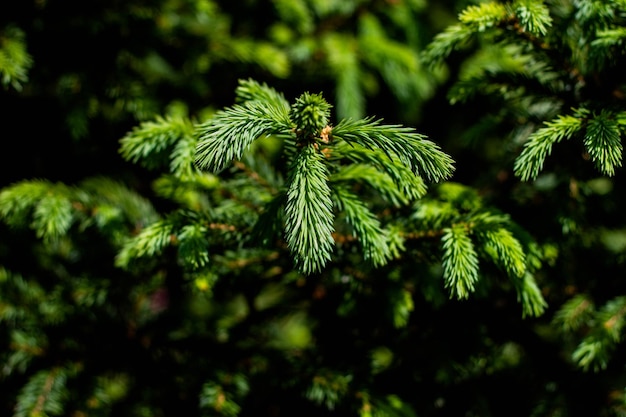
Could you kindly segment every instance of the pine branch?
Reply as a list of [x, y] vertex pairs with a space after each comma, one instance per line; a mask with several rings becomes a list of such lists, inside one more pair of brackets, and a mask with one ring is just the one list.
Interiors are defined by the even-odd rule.
[[589, 112], [582, 108], [575, 111], [573, 116], [558, 116], [558, 118], [550, 122], [546, 122], [544, 127], [531, 134], [521, 153], [515, 161], [514, 168], [515, 174], [525, 181], [536, 178], [543, 167], [544, 162], [547, 156], [551, 153], [553, 145], [564, 139], [568, 139], [581, 131], [584, 125], [584, 116]]
[[278, 193], [271, 201], [265, 205], [263, 210], [260, 214], [252, 230], [251, 234], [253, 242], [257, 242], [262, 246], [267, 246], [275, 242], [275, 241], [281, 234], [282, 226], [284, 222], [284, 211], [283, 209], [286, 203], [286, 193]]
[[584, 146], [599, 170], [604, 174], [610, 176], [615, 175], [615, 169], [622, 166], [623, 152], [623, 146], [621, 142], [621, 132], [617, 122], [615, 120], [613, 114], [604, 110], [599, 115], [592, 118], [588, 121], [584, 141]]
[[[387, 201], [398, 207], [402, 205], [408, 204], [410, 200], [396, 184], [390, 176], [370, 165], [360, 164], [350, 164], [352, 165], [343, 166], [336, 172], [331, 175], [332, 186], [353, 183], [365, 185], [378, 193]], [[413, 175], [411, 173], [411, 177], [418, 178]]]
[[602, 341], [590, 336], [583, 340], [572, 354], [572, 358], [582, 369], [586, 371], [591, 369], [597, 372], [606, 368], [607, 367], [611, 351], [608, 345], [604, 344]]
[[209, 242], [207, 238], [207, 228], [200, 224], [189, 224], [182, 227], [176, 237], [179, 243], [178, 248], [178, 253], [183, 265], [194, 269], [198, 269], [205, 266], [209, 261], [209, 254], [207, 249], [209, 246]]
[[282, 108], [286, 112], [290, 111], [290, 106], [283, 94], [270, 87], [265, 83], [259, 83], [251, 79], [240, 80], [235, 91], [236, 99], [237, 103], [242, 104], [251, 101], [256, 101], [264, 103], [271, 103], [278, 108]]
[[473, 32], [483, 32], [496, 26], [507, 17], [507, 10], [505, 6], [499, 3], [493, 2], [487, 2], [477, 5], [471, 5], [464, 9], [458, 16], [460, 22], [467, 27]]
[[319, 405], [324, 404], [328, 410], [333, 410], [344, 396], [348, 393], [353, 376], [349, 374], [345, 375], [329, 370], [322, 370], [312, 378], [311, 384], [305, 394], [306, 398]]
[[[149, 169], [155, 169], [167, 164], [167, 162], [170, 157], [171, 148], [179, 141], [185, 138], [193, 136], [193, 126], [189, 121], [183, 118], [167, 117], [169, 118], [157, 117], [154, 121], [144, 122], [135, 128], [120, 140], [120, 153], [124, 159], [135, 163], [139, 163]], [[172, 168], [182, 168], [181, 162], [172, 162]], [[181, 148], [178, 152], [182, 152]]]
[[614, 343], [618, 343], [622, 338], [623, 330], [626, 324], [626, 296], [619, 296], [612, 299], [605, 304], [599, 312], [597, 319], [606, 335], [609, 340]]
[[622, 296], [615, 297], [602, 306], [599, 310], [595, 310], [592, 301], [583, 295], [579, 295], [573, 298], [563, 305], [555, 317], [555, 323], [560, 324], [565, 331], [583, 330], [586, 335], [572, 354], [572, 359], [584, 370], [592, 370], [596, 372], [605, 369], [608, 365], [612, 353], [621, 341], [624, 328], [626, 324], [626, 297]]
[[314, 29], [315, 25], [313, 13], [309, 8], [308, 2], [304, 0], [272, 0], [274, 7], [283, 21], [293, 26], [302, 34], [311, 34]]
[[[28, 223], [35, 231], [38, 237], [49, 241], [58, 239], [66, 234], [75, 219], [75, 208], [71, 201], [72, 190], [62, 184], [53, 184], [46, 181], [25, 181], [4, 189], [0, 194], [0, 215], [10, 226], [22, 226]], [[32, 221], [27, 221], [32, 215]]]
[[524, 31], [529, 32], [533, 34], [542, 36], [547, 34], [549, 28], [552, 24], [552, 20], [549, 8], [544, 4], [543, 0], [516, 0], [511, 6], [513, 15], [518, 19]]
[[6, 223], [12, 226], [23, 226], [29, 223], [28, 220], [32, 212], [32, 208], [47, 194], [52, 185], [49, 181], [37, 180], [35, 181], [26, 181], [4, 188], [0, 194], [0, 214]]
[[197, 173], [197, 169], [194, 164], [195, 163], [197, 140], [193, 135], [189, 134], [182, 137], [176, 142], [170, 155], [170, 172], [177, 177], [188, 178]]
[[343, 188], [334, 188], [333, 193], [337, 205], [337, 209], [345, 215], [346, 221], [354, 230], [353, 236], [358, 237], [363, 249], [365, 259], [371, 261], [374, 266], [380, 266], [386, 264], [391, 258], [391, 252], [388, 243], [388, 235], [387, 231], [383, 229], [378, 219], [373, 214], [360, 200], [357, 196]]
[[324, 129], [329, 123], [331, 105], [323, 98], [321, 94], [313, 94], [306, 92], [299, 96], [293, 104], [289, 115], [296, 127], [296, 132], [298, 145], [303, 146], [319, 140], [325, 141], [321, 136]]
[[86, 205], [85, 210], [90, 210], [93, 217], [96, 223], [101, 230], [107, 230], [111, 223], [123, 219], [125, 219], [132, 228], [143, 227], [156, 221], [159, 216], [151, 202], [141, 195], [127, 186], [109, 178], [103, 177], [95, 177], [86, 179], [80, 183], [79, 189], [80, 189], [79, 195], [87, 194], [87, 197], [80, 200]]
[[17, 398], [14, 417], [53, 416], [62, 415], [64, 411], [63, 404], [68, 394], [66, 386], [67, 372], [61, 368], [55, 368], [51, 370], [43, 370], [32, 376], [23, 388]]
[[595, 312], [595, 306], [586, 294], [580, 294], [575, 296], [562, 305], [556, 313], [554, 317], [554, 323], [561, 327], [564, 332], [569, 332], [576, 331], [587, 325], [592, 319], [593, 315]]
[[393, 181], [396, 188], [411, 201], [422, 197], [426, 194], [427, 189], [423, 179], [419, 176], [415, 175], [408, 167], [397, 160], [390, 160], [382, 150], [376, 149], [372, 149], [353, 143], [349, 144], [344, 141], [337, 140], [332, 145], [332, 151], [330, 155], [331, 161], [335, 159], [340, 160], [345, 159], [357, 164], [368, 164], [388, 175]]
[[285, 209], [285, 236], [288, 247], [294, 257], [297, 268], [307, 274], [319, 272], [330, 259], [334, 243], [332, 235], [334, 228], [334, 217], [331, 190], [328, 183], [329, 175], [321, 153], [316, 150], [314, 146], [310, 145], [304, 147], [298, 154], [289, 170], [289, 176], [287, 182], [287, 195]]
[[442, 241], [443, 254], [442, 256], [443, 274], [445, 282], [445, 286], [451, 290], [458, 299], [467, 298], [473, 290], [478, 279], [478, 257], [474, 245], [469, 236], [469, 232], [465, 224], [455, 224], [450, 227], [445, 229]]
[[28, 81], [28, 72], [33, 63], [32, 57], [27, 51], [24, 32], [19, 28], [12, 26], [7, 26], [0, 34], [0, 81], [5, 88], [10, 85], [14, 89], [18, 91], [22, 90], [22, 84]]
[[[277, 228], [276, 219], [284, 218], [287, 246], [294, 257], [297, 268], [307, 274], [319, 271], [332, 258], [334, 209], [345, 215], [361, 242], [366, 259], [372, 259], [377, 266], [390, 258], [391, 248], [385, 245], [375, 250], [377, 242], [381, 243], [378, 221], [362, 202], [346, 196], [347, 188], [336, 193], [343, 201], [333, 208], [331, 187], [338, 188], [347, 187], [349, 182], [364, 183], [394, 204], [405, 203], [424, 194], [426, 189], [420, 174], [436, 181], [449, 177], [453, 171], [453, 161], [432, 142], [410, 129], [395, 125], [387, 126], [371, 119], [356, 121], [342, 121], [333, 129], [329, 124], [331, 105], [319, 94], [304, 93], [288, 108], [282, 96], [265, 85], [249, 80], [240, 82], [238, 99], [241, 103], [216, 114], [214, 118], [201, 127], [205, 134], [198, 145], [196, 162], [203, 169], [220, 170], [233, 159], [241, 158], [245, 149], [259, 136], [271, 134], [285, 136], [282, 151], [288, 162], [285, 197], [276, 197], [261, 217], [248, 222], [255, 225], [253, 231], [256, 238], [266, 243], [273, 241]], [[393, 252], [397, 253], [402, 247], [402, 239], [397, 235], [394, 241]], [[268, 198], [240, 198], [263, 205], [269, 202]], [[234, 187], [226, 187], [244, 194], [249, 188], [242, 183]], [[271, 181], [277, 185], [272, 192], [282, 193], [282, 181]], [[347, 166], [340, 165], [346, 161], [358, 162]], [[269, 236], [258, 236], [259, 232], [267, 232]], [[258, 182], [253, 172], [249, 177]], [[329, 166], [335, 171], [331, 178]], [[284, 211], [278, 204], [284, 204]]]
[[523, 277], [517, 280], [513, 279], [517, 293], [517, 299], [522, 305], [522, 313], [523, 317], [531, 316], [532, 317], [537, 317], [543, 314], [548, 305], [542, 294], [542, 293], [533, 276], [530, 272], [526, 272]]
[[169, 246], [172, 242], [174, 227], [170, 220], [160, 220], [148, 226], [140, 231], [138, 235], [128, 240], [118, 254], [115, 261], [116, 266], [123, 268], [128, 268], [131, 263], [138, 258], [147, 257], [152, 257], [162, 252], [165, 247]]
[[411, 313], [414, 309], [414, 304], [411, 292], [403, 288], [399, 288], [391, 291], [389, 298], [392, 304], [393, 322], [395, 328], [401, 328], [407, 326]]
[[222, 415], [228, 417], [237, 417], [240, 413], [241, 407], [233, 399], [230, 393], [226, 392], [222, 386], [212, 381], [203, 384], [200, 396], [200, 401], [199, 405], [202, 410], [206, 410], [212, 414]]
[[494, 229], [490, 228], [484, 230], [480, 227], [475, 227], [475, 231], [479, 239], [483, 242], [486, 252], [491, 255], [495, 263], [503, 267], [506, 272], [511, 278], [518, 279], [522, 278], [526, 272], [526, 259], [524, 251], [521, 244], [513, 235], [510, 231], [503, 227], [499, 227]]
[[47, 195], [38, 202], [34, 209], [32, 225], [36, 232], [38, 237], [48, 240], [53, 240], [58, 239], [65, 235], [72, 224], [74, 218], [73, 213], [73, 209], [71, 201], [64, 195], [54, 194], [56, 195]]
[[422, 59], [431, 69], [440, 64], [454, 51], [466, 47], [472, 39], [474, 34], [470, 28], [461, 24], [455, 24], [447, 27], [444, 31], [437, 34], [433, 40], [422, 53]]
[[200, 139], [196, 151], [196, 163], [200, 169], [216, 172], [222, 171], [228, 163], [241, 158], [253, 141], [264, 135], [289, 133], [293, 127], [288, 114], [282, 103], [270, 102], [248, 101], [241, 105], [235, 105], [222, 111], [217, 112], [211, 120], [199, 126]]
[[440, 181], [450, 177], [454, 169], [452, 160], [447, 154], [443, 153], [436, 144], [428, 140], [424, 136], [414, 132], [413, 129], [396, 125], [383, 125], [379, 122], [370, 118], [359, 120], [343, 120], [332, 131], [332, 137], [346, 141], [350, 144], [354, 143], [369, 149], [379, 149], [384, 152], [391, 161], [397, 159], [406, 166], [416, 175], [420, 175], [434, 181]]

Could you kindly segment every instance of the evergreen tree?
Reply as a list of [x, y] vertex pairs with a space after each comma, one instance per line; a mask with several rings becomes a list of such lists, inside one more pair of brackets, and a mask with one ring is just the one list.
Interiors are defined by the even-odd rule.
[[[619, 189], [626, 115], [623, 108], [624, 2], [516, 0], [473, 4], [461, 9], [458, 20], [426, 44], [427, 20], [443, 10], [421, 1], [297, 1], [249, 2], [240, 9], [208, 0], [162, 0], [150, 6], [134, 1], [113, 5], [23, 3], [0, 21], [0, 70], [10, 132], [38, 132], [37, 127], [17, 126], [45, 103], [58, 102], [62, 112], [41, 116], [75, 144], [108, 143], [120, 131], [119, 155], [68, 175], [51, 170], [65, 151], [86, 166], [97, 158], [85, 151], [34, 147], [38, 179], [18, 178], [20, 171], [4, 174], [9, 183], [0, 190], [0, 354], [2, 361], [0, 412], [12, 416], [343, 415], [373, 416], [462, 415], [624, 415], [622, 330], [626, 307], [621, 277], [625, 238]], [[92, 61], [64, 54], [58, 67], [44, 53], [49, 29], [57, 28], [52, 44], [80, 33], [105, 46]], [[433, 95], [439, 82], [445, 82], [448, 103]]]

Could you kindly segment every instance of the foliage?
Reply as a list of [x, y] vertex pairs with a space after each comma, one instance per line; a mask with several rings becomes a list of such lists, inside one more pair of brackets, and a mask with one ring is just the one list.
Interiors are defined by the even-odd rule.
[[[486, 99], [501, 107], [472, 134], [492, 138], [497, 125], [501, 136], [508, 126], [507, 154], [518, 154], [505, 169], [523, 181], [512, 186], [508, 203], [526, 210], [533, 207], [542, 215], [526, 222], [529, 232], [540, 239], [553, 254], [550, 271], [554, 285], [553, 304], [560, 304], [549, 327], [559, 330], [559, 339], [572, 362], [582, 370], [598, 372], [605, 383], [613, 387], [615, 398], [623, 380], [611, 370], [610, 361], [621, 352], [624, 289], [616, 280], [623, 265], [623, 232], [617, 212], [624, 202], [613, 187], [621, 183], [624, 129], [623, 96], [625, 81], [621, 67], [624, 62], [621, 46], [626, 6], [622, 1], [580, 2], [513, 1], [509, 2], [487, 2], [467, 7], [459, 16], [459, 21], [434, 38], [424, 54], [425, 61], [436, 66], [460, 50], [468, 54], [466, 65], [449, 91], [448, 98], [454, 104]], [[623, 415], [623, 403], [606, 399], [611, 405], [602, 411], [603, 415]], [[566, 406], [552, 404], [553, 408], [569, 416]], [[467, 257], [466, 263], [470, 269], [474, 259]], [[605, 177], [617, 177], [613, 182]]]
[[[161, 0], [154, 2], [19, 2], [0, 16], [0, 67], [3, 137], [18, 149], [6, 152], [0, 200], [0, 340], [1, 373], [0, 414], [13, 416], [326, 415], [393, 416], [498, 415], [624, 415], [623, 336], [626, 308], [622, 276], [626, 247], [622, 187], [624, 112], [624, 2], [526, 0], [467, 2], [305, 0], [237, 3], [208, 0]], [[83, 39], [91, 48], [77, 52], [74, 39]]]
[[32, 63], [32, 59], [27, 50], [24, 40], [24, 35], [23, 31], [14, 26], [7, 26], [0, 34], [0, 73], [2, 85], [6, 88], [9, 85], [15, 89], [20, 90], [23, 83], [28, 80], [27, 72]]

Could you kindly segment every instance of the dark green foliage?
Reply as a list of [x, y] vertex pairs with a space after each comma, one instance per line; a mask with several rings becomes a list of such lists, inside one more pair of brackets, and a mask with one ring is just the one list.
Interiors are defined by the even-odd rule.
[[[620, 48], [625, 21], [626, 5], [621, 1], [580, 1], [564, 2], [515, 1], [511, 2], [488, 2], [469, 7], [459, 15], [459, 22], [436, 37], [423, 56], [433, 66], [460, 49], [471, 55], [448, 96], [453, 103], [463, 103], [487, 97], [502, 108], [494, 113], [502, 138], [503, 127], [509, 126], [507, 149], [518, 156], [505, 169], [530, 184], [519, 183], [511, 189], [513, 206], [537, 208], [535, 216], [526, 221], [527, 228], [552, 252], [550, 272], [554, 290], [567, 283], [564, 292], [552, 294], [552, 304], [559, 304], [551, 324], [561, 331], [559, 338], [573, 363], [583, 370], [602, 373], [602, 381], [617, 390], [607, 396], [616, 396], [600, 415], [624, 415], [621, 388], [623, 381], [616, 368], [611, 369], [611, 359], [622, 355], [623, 285], [619, 284], [623, 263], [623, 217], [620, 213], [624, 200], [606, 177], [620, 177], [623, 173], [623, 97], [625, 84], [623, 52]], [[494, 123], [485, 123], [479, 134], [484, 138], [492, 137]], [[575, 415], [565, 407], [554, 405], [560, 415]], [[471, 268], [473, 258], [459, 259]], [[448, 251], [453, 252], [457, 247], [449, 243]], [[570, 205], [558, 203], [562, 199], [571, 201]], [[467, 239], [459, 239], [468, 246]]]
[[0, 13], [0, 104], [5, 148], [0, 199], [0, 415], [19, 417], [70, 416], [357, 416], [361, 417], [470, 416], [624, 416], [626, 397], [623, 369], [626, 310], [623, 164], [626, 4], [622, 1], [553, 1], [525, 0], [466, 2], [303, 0], [221, 2], [206, 0], [102, 2], [15, 2]]
[[[250, 81], [241, 82], [237, 91], [239, 104], [216, 113], [211, 120], [199, 126], [199, 138], [196, 161], [200, 168], [220, 172], [228, 161], [241, 158], [254, 141], [264, 136], [276, 135], [284, 141], [285, 157], [288, 161], [284, 193], [285, 239], [299, 270], [307, 274], [321, 271], [331, 257], [334, 244], [335, 216], [334, 208], [345, 212], [345, 219], [351, 227], [356, 238], [362, 242], [365, 258], [380, 266], [390, 259], [390, 252], [382, 230], [375, 217], [359, 199], [345, 188], [350, 180], [362, 181], [363, 175], [355, 167], [363, 166], [342, 166], [340, 156], [350, 160], [351, 149], [359, 149], [352, 158], [364, 162], [372, 161], [375, 167], [386, 167], [383, 171], [374, 173], [380, 178], [377, 184], [382, 197], [391, 196], [394, 203], [398, 203], [398, 194], [408, 203], [410, 197], [418, 197], [423, 183], [420, 176], [437, 181], [448, 178], [453, 171], [452, 160], [432, 142], [404, 127], [384, 124], [370, 119], [341, 121], [333, 128], [329, 123], [331, 105], [318, 94], [303, 93], [290, 108], [282, 96], [267, 86]], [[415, 184], [419, 184], [413, 192], [403, 193], [401, 189], [408, 189]], [[341, 183], [337, 182], [334, 172], [340, 172]], [[333, 185], [341, 186], [333, 193]], [[371, 184], [375, 181], [373, 177], [367, 181]], [[402, 174], [408, 169], [412, 174]]]
[[306, 145], [303, 149], [294, 159], [287, 182], [285, 213], [285, 239], [298, 268], [306, 273], [319, 272], [331, 258], [331, 254], [334, 243], [332, 235], [334, 228], [333, 202], [331, 198], [331, 190], [328, 184], [328, 171], [322, 159], [323, 155], [316, 150], [312, 145]]
[[14, 89], [19, 90], [22, 88], [22, 84], [28, 80], [28, 71], [32, 63], [32, 59], [27, 50], [24, 37], [24, 32], [15, 26], [6, 26], [0, 32], [0, 79], [2, 84], [5, 89], [10, 85]]

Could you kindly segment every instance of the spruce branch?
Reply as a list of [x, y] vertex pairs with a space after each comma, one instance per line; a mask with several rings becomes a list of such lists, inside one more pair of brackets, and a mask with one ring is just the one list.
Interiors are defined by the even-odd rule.
[[328, 182], [329, 176], [323, 155], [312, 145], [307, 145], [300, 150], [289, 170], [289, 176], [287, 180], [287, 193], [285, 209], [285, 236], [288, 247], [294, 257], [295, 263], [298, 269], [307, 274], [319, 272], [331, 258], [334, 242], [332, 234], [334, 230], [334, 214], [330, 188]]
[[170, 159], [170, 172], [177, 177], [188, 178], [197, 173], [197, 170], [194, 164], [196, 151], [197, 138], [190, 134], [182, 137], [174, 144]]
[[240, 405], [235, 402], [231, 393], [225, 391], [224, 387], [213, 381], [210, 381], [203, 384], [199, 397], [200, 398], [199, 405], [200, 409], [205, 410], [211, 414], [217, 413], [227, 417], [235, 417], [239, 415], [241, 410]]
[[477, 5], [471, 5], [464, 9], [458, 16], [460, 22], [467, 27], [473, 32], [483, 32], [488, 29], [497, 26], [500, 22], [506, 18], [508, 14], [506, 6], [502, 4], [494, 2], [487, 2]]
[[622, 166], [623, 152], [623, 146], [621, 142], [621, 132], [619, 126], [612, 113], [604, 110], [598, 115], [591, 118], [587, 124], [584, 140], [584, 146], [599, 170], [604, 174], [610, 176], [615, 175], [615, 169]]
[[[337, 160], [338, 162], [344, 159], [357, 165], [366, 164], [372, 166], [390, 177], [399, 191], [410, 200], [414, 200], [422, 197], [426, 194], [427, 188], [422, 177], [416, 175], [404, 164], [397, 160], [390, 160], [382, 150], [368, 148], [355, 143], [348, 144], [347, 142], [338, 140], [333, 142], [332, 148], [331, 161]], [[341, 174], [332, 174], [334, 178]]]
[[608, 345], [592, 336], [588, 336], [578, 346], [572, 355], [572, 359], [585, 371], [592, 370], [597, 372], [606, 368], [609, 360], [613, 345]]
[[624, 57], [624, 45], [626, 41], [626, 27], [613, 27], [606, 29], [598, 30], [595, 38], [591, 43], [589, 51], [589, 60], [593, 69], [599, 71], [603, 69], [608, 65], [615, 65], [620, 57]]
[[[124, 159], [135, 163], [139, 162], [143, 166], [149, 169], [155, 169], [167, 164], [170, 154], [171, 149], [179, 140], [193, 135], [193, 126], [189, 121], [184, 118], [178, 117], [158, 117], [153, 121], [144, 122], [125, 135], [120, 141], [120, 153]], [[174, 168], [180, 166], [180, 162], [172, 162]]]
[[478, 279], [478, 257], [473, 243], [469, 235], [469, 230], [465, 224], [455, 224], [450, 227], [445, 229], [442, 239], [442, 243], [443, 253], [442, 257], [443, 273], [445, 285], [459, 299], [467, 298], [470, 293], [474, 291], [475, 285]]
[[[198, 269], [205, 266], [209, 261], [209, 253], [207, 249], [209, 245], [207, 237], [207, 227], [201, 224], [196, 223], [194, 224], [183, 225], [177, 235], [177, 239], [179, 243], [178, 248], [178, 253], [183, 265], [188, 266], [194, 269]], [[208, 227], [211, 228], [225, 227], [228, 229], [230, 225], [217, 225], [213, 224]]]
[[27, 51], [24, 32], [20, 29], [14, 26], [7, 26], [0, 34], [0, 81], [5, 89], [8, 85], [19, 92], [22, 88], [23, 83], [28, 82], [28, 72], [33, 63], [33, 59]]
[[23, 226], [27, 224], [33, 209], [37, 204], [49, 191], [53, 186], [50, 182], [43, 180], [36, 180], [32, 181], [26, 181], [15, 184], [5, 188], [0, 193], [0, 215], [7, 224], [14, 226]]
[[622, 338], [623, 330], [626, 324], [626, 296], [619, 296], [610, 300], [602, 307], [597, 316], [598, 323], [600, 324], [608, 340], [614, 343], [618, 343]]
[[55, 416], [62, 415], [64, 411], [63, 405], [68, 395], [66, 384], [68, 375], [66, 370], [62, 368], [53, 368], [53, 369], [40, 371], [30, 378], [19, 394], [16, 402], [14, 417], [51, 416]]
[[471, 5], [464, 9], [458, 16], [459, 23], [454, 25], [449, 26], [442, 32], [436, 35], [426, 48], [422, 54], [422, 58], [429, 66], [433, 67], [439, 64], [455, 50], [461, 49], [468, 46], [475, 35], [499, 27], [501, 23], [505, 22], [511, 19], [510, 12], [505, 5], [494, 2], [487, 2], [477, 5]]
[[543, 167], [546, 157], [551, 154], [552, 146], [564, 139], [568, 139], [581, 131], [584, 125], [584, 121], [583, 117], [589, 112], [585, 109], [579, 109], [574, 112], [574, 115], [558, 116], [555, 120], [545, 123], [545, 127], [538, 130], [531, 134], [521, 153], [516, 160], [514, 164], [514, 171], [516, 175], [525, 181], [536, 178]]
[[[58, 239], [64, 236], [74, 222], [76, 209], [73, 203], [73, 190], [63, 184], [54, 184], [47, 181], [24, 181], [5, 188], [0, 194], [0, 216], [11, 226], [23, 226], [28, 223], [38, 237], [49, 241]], [[28, 221], [32, 216], [32, 220]]]
[[578, 294], [570, 299], [562, 305], [556, 313], [553, 322], [560, 327], [565, 332], [570, 332], [579, 330], [584, 326], [588, 325], [591, 321], [595, 312], [595, 307], [593, 301], [585, 294]]
[[626, 10], [622, 0], [600, 1], [594, 0], [592, 1], [576, 1], [575, 4], [576, 8], [574, 14], [575, 17], [579, 23], [585, 26], [591, 25], [595, 29], [605, 29], [609, 23], [615, 19], [616, 14], [622, 13]]
[[228, 163], [241, 158], [245, 150], [249, 148], [252, 142], [264, 135], [279, 134], [288, 134], [294, 127], [286, 110], [281, 103], [253, 101], [248, 101], [243, 104], [233, 106], [222, 111], [217, 112], [211, 120], [199, 126], [199, 142], [196, 149], [196, 164], [200, 169], [216, 172], [222, 171]]
[[116, 266], [123, 268], [128, 268], [132, 262], [138, 258], [145, 257], [152, 257], [162, 252], [165, 247], [169, 246], [172, 242], [174, 229], [174, 225], [171, 221], [166, 219], [157, 221], [140, 231], [138, 235], [128, 240], [117, 255], [115, 260]]
[[592, 301], [586, 296], [581, 294], [572, 298], [561, 307], [555, 316], [555, 324], [561, 325], [564, 331], [568, 332], [575, 331], [584, 331], [585, 336], [572, 354], [572, 359], [584, 370], [600, 371], [607, 367], [612, 353], [621, 341], [626, 321], [626, 297], [622, 296], [615, 297], [607, 302], [600, 308], [596, 310]]
[[264, 206], [263, 210], [260, 214], [252, 230], [251, 234], [253, 242], [258, 242], [262, 246], [267, 246], [273, 243], [281, 234], [282, 228], [284, 221], [284, 208], [286, 201], [286, 193], [283, 192], [278, 194]]
[[247, 80], [240, 80], [235, 92], [237, 103], [242, 104], [251, 101], [256, 101], [264, 103], [270, 103], [278, 108], [282, 108], [285, 112], [290, 110], [290, 106], [283, 94], [270, 87], [265, 83], [260, 83], [248, 78]]
[[611, 47], [618, 47], [623, 45], [626, 40], [626, 27], [615, 27], [613, 28], [601, 30], [596, 33], [596, 37], [591, 44], [592, 48], [598, 48], [607, 49]]
[[431, 69], [440, 64], [454, 51], [466, 47], [472, 39], [474, 34], [470, 28], [462, 24], [450, 25], [442, 32], [438, 33], [432, 41], [428, 45], [422, 54], [421, 58]]
[[[237, 93], [239, 104], [217, 113], [212, 119], [200, 127], [201, 138], [197, 147], [196, 163], [203, 169], [220, 170], [233, 160], [243, 158], [243, 153], [255, 139], [262, 135], [275, 135], [282, 138], [282, 152], [288, 162], [286, 184], [278, 177], [270, 181], [274, 187], [267, 187], [271, 194], [279, 194], [275, 198], [251, 199], [257, 203], [269, 204], [254, 223], [253, 234], [257, 240], [268, 243], [276, 236], [278, 222], [284, 221], [284, 236], [297, 268], [307, 274], [320, 271], [331, 258], [333, 246], [334, 219], [337, 214], [344, 214], [360, 241], [366, 258], [378, 266], [390, 259], [392, 250], [384, 241], [378, 219], [367, 209], [365, 204], [347, 192], [349, 183], [365, 184], [384, 199], [398, 205], [422, 196], [426, 189], [422, 176], [435, 181], [447, 179], [454, 170], [452, 159], [435, 144], [412, 130], [398, 125], [384, 125], [372, 119], [342, 121], [333, 128], [329, 123], [331, 105], [319, 94], [303, 93], [289, 108], [281, 95], [265, 85], [250, 80], [241, 82]], [[257, 172], [249, 172], [246, 162], [240, 160], [236, 165], [243, 166], [249, 177], [259, 183]], [[392, 253], [397, 253], [402, 245], [401, 238], [395, 237]], [[333, 191], [337, 201], [334, 207], [332, 199]], [[241, 193], [245, 193], [249, 188], [243, 187]], [[269, 236], [258, 236], [266, 232]]]
[[281, 17], [283, 21], [293, 26], [299, 33], [306, 34], [311, 34], [315, 27], [313, 10], [311, 10], [308, 2], [304, 0], [272, 0], [272, 3], [277, 12]]
[[[331, 182], [335, 185], [354, 183], [365, 185], [377, 192], [387, 201], [398, 207], [409, 203], [412, 198], [404, 194], [404, 193], [387, 173], [380, 171], [374, 166], [363, 164], [353, 164], [340, 167], [336, 172], [331, 175]], [[411, 177], [416, 178], [412, 173]]]
[[414, 304], [411, 292], [404, 288], [394, 288], [389, 295], [390, 301], [392, 305], [392, 311], [393, 323], [395, 328], [401, 328], [407, 326], [411, 313], [414, 309]]
[[329, 410], [334, 410], [341, 399], [347, 395], [351, 387], [351, 382], [354, 376], [350, 374], [341, 374], [332, 370], [323, 369], [316, 374], [312, 379], [311, 384], [305, 393], [306, 398], [319, 405], [323, 404]]
[[517, 294], [517, 299], [522, 305], [522, 317], [537, 317], [543, 314], [548, 305], [533, 275], [528, 271], [519, 279], [513, 279]]
[[[81, 182], [79, 187], [80, 191], [79, 196], [86, 193], [87, 197], [83, 198], [84, 203], [91, 211], [95, 221], [100, 229], [105, 230], [110, 226], [110, 222], [126, 219], [129, 225], [134, 228], [143, 227], [156, 221], [159, 217], [153, 205], [144, 197], [124, 184], [106, 177], [95, 177], [86, 179]], [[111, 213], [108, 209], [114, 210]]]
[[360, 120], [342, 120], [332, 131], [332, 137], [346, 141], [349, 145], [353, 143], [373, 150], [378, 149], [384, 152], [391, 161], [398, 160], [405, 165], [416, 175], [420, 175], [434, 181], [440, 181], [449, 178], [454, 170], [452, 159], [439, 148], [435, 143], [428, 140], [423, 135], [416, 133], [413, 129], [396, 125], [382, 125], [380, 121], [372, 118], [368, 118]]
[[72, 203], [66, 196], [57, 194], [47, 195], [39, 201], [34, 210], [33, 217], [32, 226], [36, 232], [38, 237], [52, 240], [57, 239], [65, 235], [74, 220]]
[[552, 23], [552, 19], [550, 15], [550, 9], [544, 4], [543, 0], [517, 0], [511, 5], [512, 13], [519, 21], [524, 31], [529, 32], [533, 34], [542, 36], [547, 34], [548, 30]]
[[494, 229], [482, 231], [480, 227], [476, 227], [475, 230], [478, 238], [483, 241], [484, 247], [487, 253], [491, 255], [495, 263], [503, 267], [506, 272], [511, 278], [518, 279], [522, 278], [526, 272], [526, 257], [521, 244], [513, 235], [510, 231], [505, 228], [501, 227]]
[[337, 204], [337, 209], [345, 215], [346, 222], [352, 227], [354, 231], [353, 236], [358, 238], [362, 246], [365, 259], [371, 261], [374, 266], [380, 266], [386, 264], [391, 258], [391, 251], [388, 242], [388, 234], [386, 230], [382, 228], [380, 222], [374, 215], [356, 195], [343, 188], [337, 187], [333, 189], [333, 195]]
[[[440, 63], [455, 50], [467, 47], [474, 38], [486, 33], [501, 35], [508, 35], [516, 41], [521, 39], [525, 45], [532, 46], [535, 52], [547, 55], [556, 62], [560, 62], [555, 51], [551, 50], [544, 38], [552, 24], [552, 20], [549, 9], [542, 0], [518, 0], [503, 4], [496, 2], [487, 2], [467, 7], [459, 15], [459, 23], [451, 26], [436, 36], [423, 52], [422, 57], [431, 67]], [[579, 75], [574, 69], [570, 68], [565, 70], [574, 78]], [[509, 44], [506, 38], [499, 37], [498, 43]]]
[[305, 145], [315, 140], [320, 136], [323, 129], [327, 126], [329, 122], [331, 105], [323, 98], [321, 94], [313, 94], [306, 92], [297, 98], [290, 111], [290, 118], [297, 127], [296, 131], [299, 145]]
[[409, 218], [410, 222], [403, 225], [401, 237], [407, 241], [418, 239], [428, 239], [441, 245], [444, 283], [451, 293], [458, 298], [467, 298], [478, 282], [479, 262], [485, 259], [492, 262], [503, 271], [515, 287], [522, 308], [523, 316], [536, 316], [542, 314], [547, 306], [532, 273], [541, 266], [542, 255], [530, 237], [507, 216], [485, 206], [483, 199], [474, 188], [448, 181], [436, 186], [434, 194], [415, 202], [413, 214]]

